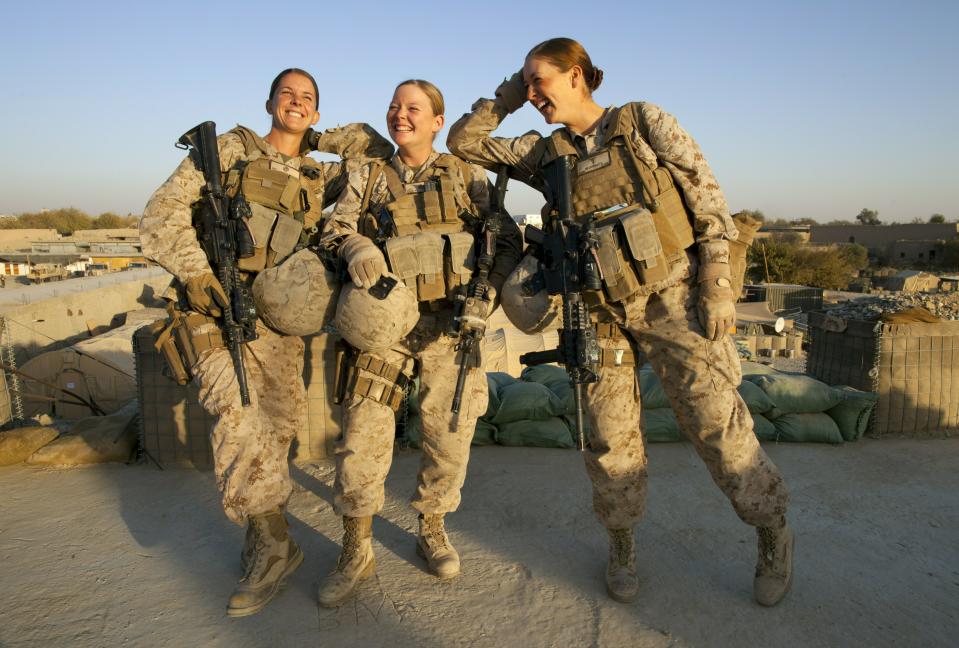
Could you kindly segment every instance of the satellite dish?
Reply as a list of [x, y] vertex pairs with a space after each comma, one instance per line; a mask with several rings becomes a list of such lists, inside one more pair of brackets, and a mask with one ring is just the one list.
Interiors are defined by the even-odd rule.
[[783, 317], [779, 317], [775, 320], [774, 329], [776, 333], [782, 333], [785, 328], [785, 320]]

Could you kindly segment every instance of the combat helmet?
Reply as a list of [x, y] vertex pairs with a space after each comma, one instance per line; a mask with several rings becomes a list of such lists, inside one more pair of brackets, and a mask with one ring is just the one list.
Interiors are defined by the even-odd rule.
[[508, 277], [503, 285], [500, 302], [504, 311], [511, 323], [526, 334], [532, 334], [544, 331], [561, 313], [561, 304], [559, 298], [548, 294], [542, 279], [542, 268], [539, 261], [534, 256], [527, 254]]
[[373, 288], [358, 288], [350, 281], [343, 286], [337, 305], [333, 325], [349, 344], [362, 351], [374, 351], [385, 350], [405, 338], [414, 328], [419, 318], [419, 311], [416, 296], [405, 283], [392, 274], [385, 274]]
[[275, 330], [286, 335], [302, 336], [317, 333], [326, 324], [332, 320], [340, 288], [336, 275], [325, 267], [314, 251], [308, 248], [296, 252], [278, 266], [267, 268], [259, 273], [253, 283], [252, 291], [257, 313], [266, 324]]

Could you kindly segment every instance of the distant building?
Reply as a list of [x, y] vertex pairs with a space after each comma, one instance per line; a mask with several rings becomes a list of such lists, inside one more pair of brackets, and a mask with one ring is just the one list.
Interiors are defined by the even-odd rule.
[[892, 263], [936, 263], [936, 244], [959, 238], [959, 223], [925, 224], [896, 224], [869, 226], [865, 225], [815, 225], [810, 228], [810, 243], [823, 245], [856, 243], [866, 247], [871, 257], [885, 259]]
[[770, 237], [790, 234], [795, 235], [804, 243], [810, 242], [810, 227], [801, 225], [793, 226], [764, 226], [755, 234], [754, 239], [770, 238]]

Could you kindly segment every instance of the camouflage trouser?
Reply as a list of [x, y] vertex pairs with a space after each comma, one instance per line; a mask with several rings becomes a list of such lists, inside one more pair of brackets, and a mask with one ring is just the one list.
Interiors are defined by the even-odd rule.
[[[696, 316], [698, 289], [685, 281], [655, 294], [626, 303], [624, 328], [660, 378], [680, 426], [741, 519], [752, 526], [773, 526], [786, 511], [789, 496], [780, 472], [760, 447], [753, 430], [752, 418], [736, 389], [741, 380], [741, 364], [733, 341], [727, 336], [715, 343], [706, 339]], [[586, 400], [591, 430], [591, 450], [585, 454], [586, 467], [593, 484], [594, 510], [606, 528], [632, 528], [641, 520], [646, 506], [647, 460], [643, 439], [638, 423], [640, 419], [640, 394], [637, 367], [601, 367], [598, 382], [588, 386]], [[626, 340], [603, 339], [600, 346], [612, 349], [623, 348]]]
[[[456, 340], [443, 333], [450, 314], [442, 311], [434, 315], [423, 315], [410, 335], [391, 349], [370, 354], [400, 369], [409, 376], [417, 372], [420, 380], [419, 398], [422, 432], [422, 452], [416, 492], [412, 499], [412, 507], [423, 513], [444, 513], [456, 510], [460, 502], [460, 490], [465, 480], [471, 440], [477, 419], [486, 411], [488, 399], [486, 376], [482, 368], [472, 367], [467, 374], [459, 415], [455, 415], [450, 411], [458, 370]], [[358, 517], [372, 515], [381, 510], [385, 501], [384, 483], [391, 463], [395, 433], [395, 414], [387, 405], [353, 394], [344, 404], [343, 434], [335, 445], [336, 475], [334, 490], [334, 508], [339, 515]], [[362, 370], [360, 375], [387, 386], [389, 381]]]
[[247, 516], [268, 512], [285, 504], [292, 490], [288, 461], [289, 448], [298, 430], [306, 425], [306, 393], [302, 378], [303, 370], [304, 344], [301, 338], [281, 335], [257, 322], [258, 339], [245, 345], [244, 358], [251, 403], [247, 408], [242, 406], [232, 358], [226, 348], [216, 348], [203, 353], [193, 369], [199, 389], [200, 402], [206, 411], [217, 418], [211, 434], [216, 480], [223, 497], [223, 506], [228, 518], [239, 524], [245, 524]]

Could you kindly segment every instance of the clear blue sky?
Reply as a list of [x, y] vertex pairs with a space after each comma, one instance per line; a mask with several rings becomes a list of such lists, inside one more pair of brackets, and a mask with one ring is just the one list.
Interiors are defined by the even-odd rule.
[[[883, 221], [906, 221], [938, 212], [959, 219], [959, 38], [959, 1], [823, 2], [584, 2], [378, 3], [368, 2], [304, 3], [230, 2], [9, 2], [0, 11], [3, 36], [0, 46], [0, 116], [4, 143], [0, 166], [0, 214], [72, 206], [91, 212], [139, 213], [152, 191], [169, 175], [183, 154], [172, 146], [178, 135], [202, 120], [213, 119], [222, 131], [239, 122], [265, 134], [270, 124], [263, 105], [270, 81], [278, 70], [294, 65], [314, 72], [321, 90], [321, 127], [365, 120], [384, 132], [385, 110], [395, 83], [410, 76], [431, 79], [445, 92], [449, 124], [521, 65], [526, 50], [545, 38], [562, 35], [580, 39], [606, 77], [594, 98], [606, 105], [645, 99], [673, 113], [700, 143], [734, 209], [762, 209], [770, 218], [852, 219], [863, 206], [878, 210]], [[505, 122], [498, 135], [549, 129], [528, 106]], [[515, 213], [538, 211], [541, 199], [513, 182], [507, 206]], [[444, 149], [445, 129], [437, 145]]]

